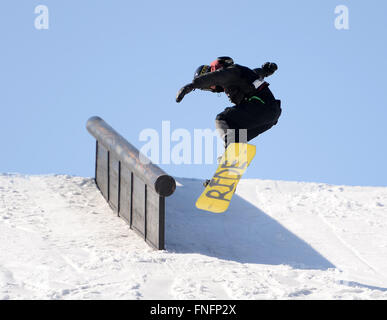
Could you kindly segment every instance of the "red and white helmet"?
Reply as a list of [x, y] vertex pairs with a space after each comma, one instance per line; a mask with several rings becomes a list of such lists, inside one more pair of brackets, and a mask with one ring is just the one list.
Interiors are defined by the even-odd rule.
[[234, 64], [234, 62], [232, 58], [227, 56], [221, 56], [223, 57], [219, 57], [214, 61], [210, 64], [211, 69], [211, 73], [212, 72], [221, 68], [224, 68]]

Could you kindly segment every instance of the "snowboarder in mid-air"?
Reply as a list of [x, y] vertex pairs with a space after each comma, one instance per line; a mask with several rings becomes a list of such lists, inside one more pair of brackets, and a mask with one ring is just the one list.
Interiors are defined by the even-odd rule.
[[202, 65], [197, 69], [192, 83], [188, 84], [179, 90], [176, 98], [176, 102], [180, 103], [185, 95], [196, 89], [204, 90], [214, 92], [225, 92], [229, 99], [235, 106], [228, 107], [222, 112], [217, 115], [215, 123], [216, 128], [224, 142], [226, 147], [232, 142], [247, 142], [268, 130], [277, 123], [281, 113], [281, 100], [276, 100], [269, 88], [269, 84], [264, 79], [274, 73], [278, 68], [275, 63], [268, 62], [263, 64], [261, 68], [252, 69], [234, 63], [233, 59], [229, 57], [219, 57], [209, 65]]
[[[196, 202], [196, 206], [200, 209], [215, 212], [222, 212], [226, 210], [242, 174], [251, 161], [255, 154], [255, 148], [246, 143], [276, 125], [281, 114], [281, 101], [276, 99], [269, 88], [269, 84], [264, 79], [274, 73], [278, 68], [275, 63], [267, 62], [260, 68], [252, 69], [234, 63], [232, 58], [224, 56], [218, 58], [209, 65], [202, 65], [196, 70], [193, 81], [179, 90], [175, 102], [180, 103], [185, 95], [196, 89], [206, 90], [213, 92], [225, 92], [229, 99], [234, 105], [226, 109], [217, 115], [215, 123], [217, 130], [224, 142], [226, 150], [224, 155], [218, 159], [219, 167], [212, 179], [204, 182], [206, 189]], [[236, 154], [232, 155], [232, 150], [241, 150], [238, 145], [244, 145], [250, 150], [250, 154], [241, 162]]]

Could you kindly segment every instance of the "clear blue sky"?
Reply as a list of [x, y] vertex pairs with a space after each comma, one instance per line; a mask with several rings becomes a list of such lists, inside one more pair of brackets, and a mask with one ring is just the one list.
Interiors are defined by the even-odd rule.
[[[68, 0], [64, 1], [4, 0], [0, 8], [0, 28], [1, 50], [0, 69], [1, 143], [0, 172], [16, 172], [30, 174], [52, 173], [90, 176], [94, 174], [94, 141], [84, 127], [88, 118], [98, 114], [133, 144], [140, 148], [139, 133], [145, 128], [161, 129], [161, 120], [170, 120], [172, 129], [214, 128], [214, 117], [229, 104], [227, 97], [195, 90], [178, 105], [174, 100], [179, 87], [191, 81], [195, 67], [210, 62], [219, 55], [230, 55], [237, 63], [251, 67], [259, 67], [264, 61], [275, 61], [280, 69], [269, 81], [273, 92], [282, 101], [283, 113], [278, 125], [252, 142], [257, 145], [257, 156], [246, 174], [247, 178], [321, 182], [337, 184], [387, 186], [387, 88], [386, 84], [387, 62], [387, 2], [378, 0], [364, 1], [335, 0], [261, 1], [184, 1]], [[215, 171], [215, 165], [161, 165], [167, 172], [178, 177], [207, 178]], [[343, 4], [349, 8], [349, 30], [337, 30], [334, 25], [336, 6]], [[49, 10], [49, 30], [37, 30], [34, 26], [36, 5], [46, 5]]]

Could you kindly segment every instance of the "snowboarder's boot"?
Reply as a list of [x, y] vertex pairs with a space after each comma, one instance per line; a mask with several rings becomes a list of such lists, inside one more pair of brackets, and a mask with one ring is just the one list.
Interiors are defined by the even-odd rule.
[[211, 180], [210, 179], [206, 179], [203, 183], [203, 186], [206, 187], [210, 184]]

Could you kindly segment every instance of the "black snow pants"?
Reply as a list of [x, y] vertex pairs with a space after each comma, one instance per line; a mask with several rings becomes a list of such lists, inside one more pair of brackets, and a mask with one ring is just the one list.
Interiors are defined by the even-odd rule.
[[269, 101], [265, 101], [259, 98], [257, 99], [253, 97], [237, 105], [227, 108], [216, 117], [216, 128], [224, 142], [226, 147], [233, 142], [246, 142], [251, 140], [269, 129], [277, 123], [281, 113], [281, 100], [270, 99]]

